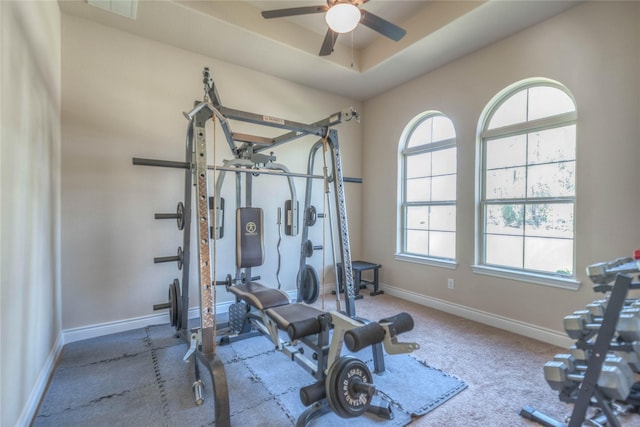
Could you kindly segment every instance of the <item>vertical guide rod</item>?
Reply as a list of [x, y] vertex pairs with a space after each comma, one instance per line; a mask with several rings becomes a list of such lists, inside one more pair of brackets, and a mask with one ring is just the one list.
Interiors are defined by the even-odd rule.
[[[186, 308], [180, 313], [179, 328], [181, 331], [181, 335], [187, 344], [189, 344], [190, 336], [188, 325], [189, 290], [190, 288], [190, 250], [192, 202], [193, 172], [190, 167], [185, 168], [185, 185], [184, 204], [183, 219], [184, 225], [183, 230], [183, 263], [182, 278], [181, 307]], [[191, 159], [193, 155], [193, 151], [194, 137], [193, 133], [194, 129], [193, 122], [190, 121], [187, 131], [185, 149], [185, 159]]]
[[338, 212], [338, 222], [340, 242], [342, 247], [342, 263], [344, 271], [345, 287], [345, 307], [347, 315], [353, 319], [356, 315], [354, 296], [354, 285], [349, 237], [348, 224], [345, 197], [341, 158], [339, 148], [337, 130], [331, 129], [328, 135], [328, 141], [332, 153], [333, 167], [335, 178], [334, 182], [336, 203]]
[[[224, 365], [221, 360], [216, 354], [215, 341], [215, 326], [213, 309], [210, 244], [209, 233], [210, 228], [207, 178], [205, 125], [207, 120], [212, 118], [213, 111], [210, 106], [206, 108], [196, 108], [194, 114], [188, 116], [192, 121], [194, 133], [194, 149], [193, 156], [186, 157], [191, 160], [195, 180], [196, 208], [196, 218], [197, 224], [200, 294], [200, 327], [201, 348], [195, 352], [196, 357], [210, 370], [214, 401], [215, 425], [221, 427], [230, 427], [230, 412], [228, 387]], [[196, 385], [200, 378], [196, 378]], [[194, 388], [196, 395], [198, 390]]]
[[195, 124], [195, 162], [197, 220], [198, 228], [198, 245], [200, 289], [200, 303], [202, 338], [202, 353], [209, 354], [214, 354], [213, 329], [214, 325], [212, 308], [213, 304], [211, 280], [211, 264], [209, 232], [209, 212], [207, 186], [206, 143], [204, 122]]

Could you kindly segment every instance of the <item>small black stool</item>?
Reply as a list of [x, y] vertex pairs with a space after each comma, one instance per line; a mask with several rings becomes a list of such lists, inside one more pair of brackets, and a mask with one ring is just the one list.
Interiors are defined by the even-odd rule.
[[[354, 281], [355, 299], [361, 299], [363, 296], [359, 294], [360, 289], [366, 289], [366, 284], [371, 284], [374, 288], [370, 295], [373, 296], [385, 293], [379, 289], [379, 270], [382, 266], [378, 264], [362, 261], [352, 261], [352, 268], [354, 275]], [[339, 291], [344, 293], [344, 271], [342, 263], [337, 263], [339, 286]], [[369, 270], [373, 270], [373, 280], [369, 281], [367, 280], [363, 280], [361, 275], [363, 271], [367, 271]]]

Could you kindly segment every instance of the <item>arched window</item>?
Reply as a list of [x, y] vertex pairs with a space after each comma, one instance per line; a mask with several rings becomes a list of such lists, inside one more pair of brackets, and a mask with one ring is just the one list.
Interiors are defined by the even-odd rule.
[[563, 285], [563, 280], [573, 277], [575, 272], [574, 243], [576, 191], [575, 187], [576, 157], [576, 109], [574, 100], [566, 88], [559, 83], [544, 79], [533, 79], [514, 84], [497, 95], [485, 108], [479, 128], [479, 185], [477, 267], [488, 267], [498, 273], [503, 272], [535, 276], [543, 283]]
[[452, 121], [444, 115], [438, 112], [430, 111], [415, 117], [405, 128], [399, 144], [399, 227], [397, 256], [401, 259], [442, 261], [447, 264], [456, 259], [456, 188], [457, 166], [456, 134]]

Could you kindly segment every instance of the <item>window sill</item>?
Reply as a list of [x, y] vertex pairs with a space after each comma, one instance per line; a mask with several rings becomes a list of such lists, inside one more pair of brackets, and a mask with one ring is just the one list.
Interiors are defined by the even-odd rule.
[[457, 264], [454, 260], [449, 260], [430, 258], [416, 256], [405, 254], [396, 254], [394, 258], [399, 261], [409, 262], [414, 263], [450, 269], [457, 269]]
[[550, 276], [539, 274], [513, 271], [494, 267], [476, 265], [472, 265], [471, 268], [474, 273], [491, 276], [514, 280], [555, 287], [564, 289], [577, 291], [581, 287], [581, 282], [574, 277], [570, 277]]

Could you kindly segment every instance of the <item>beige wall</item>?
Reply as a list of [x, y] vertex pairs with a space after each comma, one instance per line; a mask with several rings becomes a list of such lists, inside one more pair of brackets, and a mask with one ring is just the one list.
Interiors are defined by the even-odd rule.
[[[62, 21], [63, 62], [62, 75], [62, 130], [63, 326], [64, 330], [153, 315], [152, 305], [167, 301], [167, 289], [173, 278], [182, 277], [175, 264], [153, 264], [153, 257], [174, 255], [183, 238], [173, 221], [153, 220], [154, 212], [174, 212], [177, 202], [183, 199], [184, 171], [131, 165], [133, 156], [183, 161], [186, 121], [182, 114], [203, 96], [201, 77], [203, 67], [210, 67], [223, 104], [232, 108], [308, 123], [322, 119], [349, 106], [360, 107], [353, 100], [313, 90], [261, 73], [138, 37], [64, 14]], [[284, 180], [271, 177], [254, 178], [254, 205], [265, 208], [265, 266], [253, 270], [268, 284], [275, 286], [277, 228], [276, 211], [288, 197], [288, 186]], [[228, 175], [223, 195], [227, 200], [225, 237], [217, 244], [217, 280], [223, 280], [227, 273], [234, 273], [234, 178]], [[361, 125], [353, 121], [338, 126], [346, 176], [361, 176]], [[275, 149], [277, 160], [296, 172], [306, 172], [307, 151], [316, 138], [301, 140]], [[283, 237], [281, 281], [285, 290], [294, 290], [298, 266], [299, 238]], [[360, 185], [347, 184], [348, 202], [353, 255], [360, 254]], [[216, 132], [217, 164], [232, 157], [222, 132]], [[315, 244], [322, 243], [321, 228], [319, 224], [309, 233]], [[297, 179], [298, 200], [304, 202], [304, 180]], [[228, 293], [219, 287], [218, 302], [232, 301]], [[310, 262], [320, 272], [322, 259], [318, 252]], [[317, 182], [315, 204], [322, 207], [321, 186]], [[198, 304], [196, 287], [192, 286], [192, 307]], [[234, 132], [259, 132], [234, 125]], [[273, 136], [284, 132], [269, 130]], [[214, 138], [210, 128], [209, 141]]]
[[[363, 257], [382, 264], [381, 279], [386, 284], [454, 309], [458, 307], [561, 332], [563, 316], [597, 298], [584, 274], [585, 265], [629, 255], [640, 245], [640, 226], [637, 213], [640, 209], [640, 194], [637, 190], [637, 163], [640, 157], [640, 51], [637, 44], [640, 39], [640, 2], [590, 2], [575, 7], [560, 15], [365, 102], [363, 118], [364, 138], [367, 147], [363, 152], [364, 185], [363, 208]], [[580, 291], [574, 291], [475, 274], [471, 270], [474, 260], [474, 233], [476, 149], [476, 132], [481, 112], [491, 98], [508, 85], [530, 77], [546, 77], [564, 83], [575, 96], [578, 114], [576, 252], [578, 278], [583, 282]], [[397, 185], [396, 177], [399, 139], [405, 125], [420, 112], [433, 109], [441, 111], [451, 118], [456, 127], [458, 148], [457, 268], [453, 270], [394, 260], [396, 235]], [[447, 290], [447, 277], [455, 280], [455, 290]], [[389, 170], [384, 176], [377, 171]]]
[[36, 408], [53, 366], [60, 345], [55, 342], [61, 333], [60, 271], [60, 15], [57, 2], [17, 2], [1, 1], [0, 6], [0, 197], [0, 234], [0, 426], [27, 425]]

